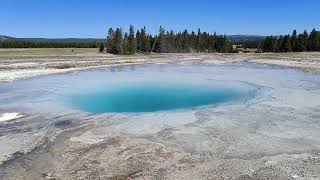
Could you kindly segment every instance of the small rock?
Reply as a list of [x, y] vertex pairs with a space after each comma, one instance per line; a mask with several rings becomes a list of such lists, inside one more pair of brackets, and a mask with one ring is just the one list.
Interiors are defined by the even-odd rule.
[[58, 178], [54, 177], [51, 173], [46, 173], [44, 175], [43, 173], [43, 177], [46, 179], [51, 180], [55, 180]]
[[309, 157], [314, 160], [318, 160], [320, 158], [318, 157]]
[[297, 175], [292, 175], [291, 178], [296, 179], [300, 176]]

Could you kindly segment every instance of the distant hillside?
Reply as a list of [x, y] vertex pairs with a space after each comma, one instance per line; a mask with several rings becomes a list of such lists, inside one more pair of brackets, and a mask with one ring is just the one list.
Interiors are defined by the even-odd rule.
[[234, 42], [246, 42], [261, 41], [265, 39], [265, 36], [253, 35], [228, 35], [227, 38], [229, 41]]
[[36, 42], [51, 42], [68, 43], [83, 43], [96, 42], [100, 43], [101, 42], [105, 42], [105, 39], [93, 38], [18, 38], [6, 36], [0, 35], [0, 41], [15, 40], [31, 41]]
[[12, 37], [0, 35], [0, 41], [3, 41], [15, 39]]
[[75, 43], [90, 42], [104, 42], [105, 40], [106, 39], [90, 38], [53, 38], [55, 39], [47, 38], [16, 38], [14, 39], [21, 40], [29, 41], [42, 42], [55, 42], [68, 43], [77, 42]]
[[52, 39], [48, 38], [18, 38], [0, 35], [0, 48], [98, 48], [105, 41], [104, 39], [86, 38], [56, 38]]

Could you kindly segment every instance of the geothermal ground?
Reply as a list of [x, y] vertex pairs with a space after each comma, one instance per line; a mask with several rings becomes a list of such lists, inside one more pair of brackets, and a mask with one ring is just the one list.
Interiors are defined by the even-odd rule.
[[258, 54], [254, 53], [248, 54], [195, 54], [191, 53], [187, 54], [155, 54], [145, 55], [123, 56], [118, 56], [101, 53], [97, 53], [97, 49], [54, 49], [35, 49], [29, 48], [31, 49], [0, 49], [0, 82], [5, 81], [11, 81], [17, 79], [30, 77], [45, 74], [64, 72], [85, 68], [107, 66], [121, 64], [161, 63], [166, 63], [174, 61], [185, 62], [196, 60], [200, 62], [216, 64], [238, 62], [242, 62], [244, 61], [264, 64], [277, 65], [285, 67], [298, 68], [307, 71], [320, 71], [320, 52], [308, 53], [264, 53]]
[[[320, 179], [320, 74], [320, 53], [264, 54], [160, 54], [125, 56], [106, 55], [79, 49], [55, 49], [31, 50], [0, 50], [0, 57], [0, 95], [0, 179], [247, 179]], [[51, 94], [60, 94], [60, 89], [72, 86], [67, 83], [88, 73], [103, 73], [103, 71], [116, 71], [119, 75], [134, 68], [133, 72], [148, 75], [149, 71], [158, 75], [148, 78], [157, 78], [162, 74], [164, 79], [175, 73], [183, 73], [197, 80], [232, 82], [246, 83], [259, 89], [259, 93], [253, 98], [241, 103], [232, 103], [171, 111], [162, 111], [150, 113], [89, 113], [57, 105], [51, 106]], [[32, 77], [45, 74], [53, 74], [32, 78]]]

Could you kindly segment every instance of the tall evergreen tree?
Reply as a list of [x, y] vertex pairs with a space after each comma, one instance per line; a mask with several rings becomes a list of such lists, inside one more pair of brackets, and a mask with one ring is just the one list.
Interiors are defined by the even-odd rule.
[[297, 42], [298, 44], [297, 37], [297, 32], [295, 29], [292, 33], [291, 38], [291, 43], [292, 51], [296, 52], [297, 50], [298, 52], [298, 46]]
[[308, 36], [309, 36], [307, 31], [305, 30], [304, 30], [302, 38], [303, 44], [303, 45], [306, 49], [306, 51], [309, 51], [309, 47]]
[[111, 28], [109, 28], [107, 37], [106, 46], [106, 51], [109, 53], [113, 53], [114, 45], [114, 30]]
[[190, 39], [191, 41], [191, 49], [192, 47], [191, 51], [193, 51], [193, 52], [197, 50], [196, 47], [197, 49], [197, 37], [194, 31], [193, 32], [192, 30]]
[[272, 36], [267, 36], [265, 40], [264, 39], [263, 50], [265, 52], [274, 52], [275, 50], [273, 47], [273, 40]]
[[151, 52], [155, 43], [155, 39], [152, 35], [148, 35], [147, 38], [147, 52]]
[[296, 52], [302, 52], [307, 50], [307, 47], [305, 47], [303, 39], [303, 34], [299, 34], [297, 38]]
[[[141, 30], [140, 36], [139, 37], [140, 47], [140, 51], [144, 53], [149, 51], [148, 44], [148, 40], [145, 27], [144, 26]], [[138, 40], [138, 37], [137, 38]]]
[[313, 29], [310, 34], [309, 37], [309, 50], [312, 51], [316, 51], [320, 50], [319, 40], [318, 38], [318, 34], [316, 30], [314, 29]]
[[134, 35], [135, 37], [134, 28], [131, 24], [130, 26], [128, 40], [128, 53], [130, 54], [134, 54], [136, 51], [136, 45], [135, 39]]
[[197, 49], [196, 47], [197, 51], [197, 52], [201, 52], [202, 50], [201, 46], [202, 44], [202, 34], [200, 28], [198, 28], [197, 37]]
[[123, 38], [122, 47], [122, 54], [126, 55], [130, 54], [129, 51], [129, 45], [130, 47], [128, 39], [128, 33], [125, 33]]
[[291, 36], [288, 35], [284, 36], [281, 42], [280, 51], [281, 52], [291, 52], [292, 50], [291, 44], [290, 37]]
[[153, 49], [155, 49], [152, 51], [159, 53], [166, 53], [167, 51], [166, 37], [165, 30], [162, 26], [160, 26], [159, 31], [159, 33]]
[[123, 43], [122, 45], [123, 41], [122, 32], [121, 28], [117, 28], [115, 31], [114, 35], [114, 39], [113, 41], [114, 45], [111, 53], [116, 54], [120, 54], [122, 53]]
[[136, 35], [136, 48], [138, 52], [141, 52], [141, 41], [140, 32], [141, 31], [137, 30]]

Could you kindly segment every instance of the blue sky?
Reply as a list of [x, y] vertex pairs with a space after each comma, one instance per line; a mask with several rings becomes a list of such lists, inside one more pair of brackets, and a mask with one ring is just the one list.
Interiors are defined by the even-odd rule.
[[277, 35], [290, 33], [294, 28], [301, 32], [305, 29], [310, 30], [313, 28], [320, 29], [320, 0], [156, 0], [44, 0], [0, 0], [0, 34], [18, 37], [45, 37], [49, 38], [82, 37], [101, 38], [105, 36], [108, 27], [120, 27], [127, 29], [130, 24], [139, 27], [145, 25], [150, 33], [157, 33], [159, 25], [179, 31], [185, 28], [196, 31], [198, 27], [203, 31], [214, 32], [221, 34], [226, 34]]

